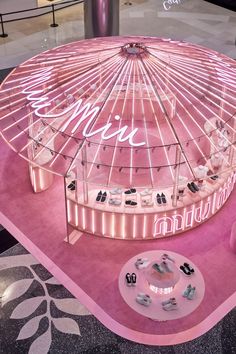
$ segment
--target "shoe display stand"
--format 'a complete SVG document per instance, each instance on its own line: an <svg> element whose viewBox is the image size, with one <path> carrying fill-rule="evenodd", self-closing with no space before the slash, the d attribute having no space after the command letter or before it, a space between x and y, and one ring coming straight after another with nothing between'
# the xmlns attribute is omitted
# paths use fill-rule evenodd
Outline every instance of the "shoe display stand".
<svg viewBox="0 0 236 354"><path fill-rule="evenodd" d="M178 319L188 315L194 311L201 303L204 297L205 289L205 283L202 275L200 271L192 261L177 253L164 250L156 250L154 251L148 251L137 255L129 260L122 268L119 277L119 287L120 293L125 302L135 311L144 316L154 320L162 321ZM165 273L164 275L165 281L161 280L162 275L160 274L152 268L152 263L160 262L162 254L168 254L175 262L167 261L174 273ZM136 296L140 293L149 295L152 301L149 306L142 305L136 302ZM167 311L162 308L162 302L174 297L177 303L177 308L172 310ZM192 300L185 298L182 294L189 284L197 288ZM189 276L187 276L178 268L187 261L194 269L194 273ZM145 269L137 269L135 263L138 258L147 258L150 263ZM135 273L137 278L135 286L127 286L126 281L126 273ZM163 293L166 289L166 294L151 290L150 284L156 281L155 285L160 289L160 285ZM156 276L155 278L155 272L157 272Z"/></svg>
<svg viewBox="0 0 236 354"><path fill-rule="evenodd" d="M122 188L122 194L112 195L109 189L101 188L102 191L107 193L106 199L103 203L95 201L100 190L99 188L89 189L87 204L84 200L83 189L83 184L77 180L77 193L68 192L66 196L68 209L68 223L76 229L100 236L123 239L153 239L172 235L193 228L216 213L223 205L229 196L235 181L235 175L230 169L228 172L222 173L215 181L208 177L204 182L204 188L195 193L191 192L186 186L183 194L179 196L176 207L173 206L171 197L173 193L173 188L167 188L163 190L152 190L152 194L145 196L141 194L144 189L137 189L137 193L128 195L124 194L126 189ZM167 203L158 205L156 195L163 193L165 195ZM120 205L113 205L108 202L110 198L120 200ZM126 205L125 200L132 200L138 203L136 206ZM144 205L144 200L148 200L151 205Z"/></svg>

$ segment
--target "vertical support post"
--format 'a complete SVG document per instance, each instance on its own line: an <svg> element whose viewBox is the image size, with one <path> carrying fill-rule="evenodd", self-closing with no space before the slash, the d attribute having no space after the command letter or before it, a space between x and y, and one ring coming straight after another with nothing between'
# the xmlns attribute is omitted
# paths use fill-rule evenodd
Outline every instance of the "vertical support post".
<svg viewBox="0 0 236 354"><path fill-rule="evenodd" d="M176 166L175 169L174 181L173 192L172 202L172 206L175 207L177 206L178 186L179 172L180 168L181 156L181 150L178 144L176 147L175 165Z"/></svg>
<svg viewBox="0 0 236 354"><path fill-rule="evenodd" d="M53 23L49 26L54 27L58 27L58 25L55 21L55 5L54 4L50 5L52 6L52 9Z"/></svg>
<svg viewBox="0 0 236 354"><path fill-rule="evenodd" d="M119 35L119 10L120 0L84 0L84 18L85 34L85 38L101 37L108 36L112 36Z"/></svg>
<svg viewBox="0 0 236 354"><path fill-rule="evenodd" d="M83 166L82 164L83 172L83 195L84 203L87 204L88 204L88 191L87 174L87 157L86 144L85 144L82 149L82 156Z"/></svg>
<svg viewBox="0 0 236 354"><path fill-rule="evenodd" d="M2 34L1 32L0 37L4 38L8 37L8 34L5 33L4 28L4 24L2 14L0 14L0 18L1 26Z"/></svg>
<svg viewBox="0 0 236 354"><path fill-rule="evenodd" d="M70 243L69 234L70 236L69 221L68 205L67 202L67 193L66 184L67 186L66 179L66 175L64 178L64 192L65 202L66 218L66 226L67 230L66 235L67 233L66 238L66 242L69 243Z"/></svg>

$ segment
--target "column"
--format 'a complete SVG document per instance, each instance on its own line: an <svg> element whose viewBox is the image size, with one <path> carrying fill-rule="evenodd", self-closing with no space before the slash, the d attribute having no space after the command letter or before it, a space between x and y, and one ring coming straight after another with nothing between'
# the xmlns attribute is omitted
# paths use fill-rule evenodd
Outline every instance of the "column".
<svg viewBox="0 0 236 354"><path fill-rule="evenodd" d="M119 35L119 6L120 0L84 0L84 18L85 34L85 38L101 37L108 36L112 36Z"/></svg>

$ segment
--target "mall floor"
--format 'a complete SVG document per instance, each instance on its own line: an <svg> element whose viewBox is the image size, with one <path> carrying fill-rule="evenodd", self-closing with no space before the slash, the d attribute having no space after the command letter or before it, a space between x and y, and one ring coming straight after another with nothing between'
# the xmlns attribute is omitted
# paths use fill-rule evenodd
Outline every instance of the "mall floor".
<svg viewBox="0 0 236 354"><path fill-rule="evenodd" d="M16 245L14 240L4 229L0 234L0 248L2 253L0 257L0 296L2 300L2 305L0 309L0 354L28 353L37 354L51 353L116 354L139 353L214 354L236 354L236 310L232 310L228 315L206 334L190 342L174 346L158 347L141 345L126 340L109 331L90 314L85 307L81 304L61 285L20 245ZM132 0L132 6L123 5L125 1L121 0L120 25L120 35L134 35L157 36L183 40L202 45L214 49L236 59L235 39L236 35L236 12L231 11L201 0L184 0L179 4L172 4L169 10L165 12L162 0ZM84 38L83 23L83 5L77 5L55 13L59 28L50 28L51 16L47 15L34 19L6 23L5 28L8 37L4 39L0 38L0 82L8 74L8 69L37 54L52 47ZM49 318L53 318L53 327L49 332ZM10 291L12 295L5 301L3 295ZM34 301L38 298L42 299L39 304ZM54 300L49 302L48 295Z"/></svg>

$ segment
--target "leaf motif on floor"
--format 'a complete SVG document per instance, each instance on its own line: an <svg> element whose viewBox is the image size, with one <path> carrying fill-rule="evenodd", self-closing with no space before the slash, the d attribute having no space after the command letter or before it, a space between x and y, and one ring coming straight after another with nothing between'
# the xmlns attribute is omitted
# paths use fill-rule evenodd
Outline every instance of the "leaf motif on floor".
<svg viewBox="0 0 236 354"><path fill-rule="evenodd" d="M74 315L83 316L87 315L91 315L91 314L84 305L81 304L77 299L73 298L68 298L64 299L53 299L53 301L58 309L66 313Z"/></svg>
<svg viewBox="0 0 236 354"><path fill-rule="evenodd" d="M31 345L28 354L47 354L50 348L52 340L51 332L49 328L48 327L47 331L40 336L36 338L34 342Z"/></svg>
<svg viewBox="0 0 236 354"><path fill-rule="evenodd" d="M55 285L61 285L61 283L54 277L53 277L49 278L49 279L45 281L45 283Z"/></svg>
<svg viewBox="0 0 236 354"><path fill-rule="evenodd" d="M70 318L53 318L53 322L58 331L68 334L70 334L81 335L79 327L76 321Z"/></svg>
<svg viewBox="0 0 236 354"><path fill-rule="evenodd" d="M23 301L19 304L17 306L12 313L10 317L12 319L21 319L29 316L30 315L37 309L44 299L44 297L42 296L37 296L39 297L34 297Z"/></svg>
<svg viewBox="0 0 236 354"><path fill-rule="evenodd" d="M33 279L31 278L29 279L24 279L16 281L7 287L4 292L2 296L2 306L3 306L8 303L8 302L17 298L23 295L29 288L33 281Z"/></svg>
<svg viewBox="0 0 236 354"><path fill-rule="evenodd" d="M21 329L19 334L17 338L17 340L21 340L29 338L33 336L37 331L39 327L39 325L41 318L45 315L40 315L42 316L37 316L29 320Z"/></svg>

